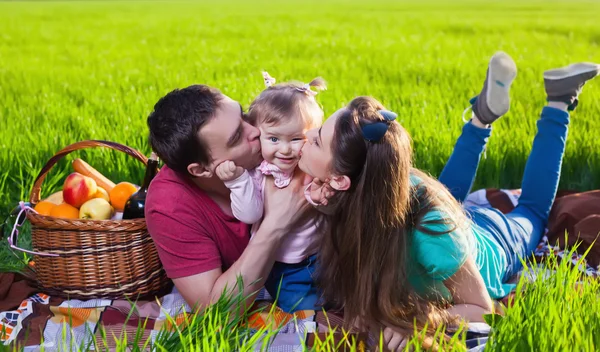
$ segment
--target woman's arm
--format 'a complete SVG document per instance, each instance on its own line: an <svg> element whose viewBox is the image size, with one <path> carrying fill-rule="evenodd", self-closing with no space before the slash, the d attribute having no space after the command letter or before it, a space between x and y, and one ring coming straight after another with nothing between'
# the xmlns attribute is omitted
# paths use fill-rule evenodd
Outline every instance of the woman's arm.
<svg viewBox="0 0 600 352"><path fill-rule="evenodd" d="M493 303L482 278L472 258L470 256L454 275L443 282L451 293L455 304L446 311L453 316L459 315L462 320L469 322L484 322L483 315L491 313L493 309ZM408 341L413 337L413 332L394 327L384 326L381 327L384 346L390 351L402 351L406 348ZM430 339L425 342L434 343Z"/></svg>
<svg viewBox="0 0 600 352"><path fill-rule="evenodd" d="M484 322L483 315L492 313L494 305L492 300L488 293L482 277L477 268L473 259L469 256L466 261L453 276L443 282L451 293L453 298L454 304L448 311L451 315L460 315L465 321L480 322Z"/></svg>

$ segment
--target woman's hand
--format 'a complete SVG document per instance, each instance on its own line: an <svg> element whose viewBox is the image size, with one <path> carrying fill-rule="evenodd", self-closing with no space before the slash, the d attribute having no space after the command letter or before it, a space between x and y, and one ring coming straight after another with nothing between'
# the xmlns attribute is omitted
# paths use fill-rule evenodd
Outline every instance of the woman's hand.
<svg viewBox="0 0 600 352"><path fill-rule="evenodd" d="M385 351L393 351L393 352L405 350L410 339L411 334L409 332L396 327L385 327L383 331L383 340L384 346L387 350Z"/></svg>

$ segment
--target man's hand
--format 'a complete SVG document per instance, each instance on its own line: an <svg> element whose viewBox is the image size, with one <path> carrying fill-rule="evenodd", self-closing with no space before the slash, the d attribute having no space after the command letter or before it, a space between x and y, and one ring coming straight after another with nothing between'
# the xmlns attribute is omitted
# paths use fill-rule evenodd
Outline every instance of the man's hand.
<svg viewBox="0 0 600 352"><path fill-rule="evenodd" d="M304 176L301 172L296 171L290 183L287 187L280 189L274 186L274 181L268 177L265 186L265 205L263 225L274 226L282 231L290 224L297 220L302 213L303 207L307 205L306 199L304 198L303 187L303 182Z"/></svg>
<svg viewBox="0 0 600 352"><path fill-rule="evenodd" d="M216 168L215 172L218 178L224 182L231 181L239 177L243 174L244 170L242 167L236 166L233 161L225 161L220 164Z"/></svg>

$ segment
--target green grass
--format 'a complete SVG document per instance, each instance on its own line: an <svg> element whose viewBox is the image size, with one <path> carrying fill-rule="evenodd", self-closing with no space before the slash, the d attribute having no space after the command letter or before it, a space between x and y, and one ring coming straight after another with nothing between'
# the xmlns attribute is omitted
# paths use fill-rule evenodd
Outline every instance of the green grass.
<svg viewBox="0 0 600 352"><path fill-rule="evenodd" d="M357 95L373 95L397 113L414 138L416 165L435 175L439 174L460 131L462 111L481 88L488 59L497 49L508 51L518 63L519 74L512 91L513 102L510 114L497 123L485 160L480 165L476 187L518 187L535 131L535 120L544 101L542 71L575 61L600 61L600 25L596 20L600 4L592 1L561 2L523 1L496 2L458 1L351 1L328 3L314 0L277 2L229 0L221 2L0 2L0 210L4 215L18 200L26 200L39 170L56 151L73 142L90 139L109 139L149 153L145 120L157 100L172 89L196 83L212 84L247 106L262 88L261 69L266 69L280 81L295 79L307 81L319 75L329 81L329 90L318 96L328 115ZM586 88L572 123L560 187L583 190L600 187L600 140L596 137L600 128L600 83L592 82ZM143 170L138 162L115 152L88 150L76 153L113 180L140 182ZM62 160L49 175L43 189L45 195L58 189L70 171L68 162ZM4 246L0 248L0 263L7 263L9 256Z"/></svg>
<svg viewBox="0 0 600 352"><path fill-rule="evenodd" d="M215 86L247 107L262 88L261 70L266 69L280 81L295 79L306 81L321 75L329 82L329 90L318 95L328 115L357 95L373 95L399 114L399 121L410 131L414 140L416 165L435 175L439 174L460 131L462 110L480 89L489 57L497 50L508 51L516 61L520 72L513 87L511 112L497 123L485 159L481 163L475 187L518 187L535 131L535 121L544 102L542 71L576 61L600 61L600 25L597 19L600 3L593 1L385 1L263 1L226 0L217 2L115 2L0 2L0 213L3 217L20 200L27 200L34 180L42 166L56 151L73 142L90 139L108 139L149 153L145 120L157 100L172 89L200 82ZM572 120L560 188L583 190L600 188L600 80L586 85L579 107ZM140 182L143 170L140 164L116 152L88 150L76 153L113 180ZM58 189L70 170L68 161L61 161L50 173L43 187L44 196ZM17 270L23 266L7 249L5 237L0 245L0 271ZM26 248L30 243L26 229L19 240ZM594 330L582 326L583 335Z"/></svg>
<svg viewBox="0 0 600 352"><path fill-rule="evenodd" d="M527 284L525 279L521 280L518 286L513 306L507 312L505 316L495 321L492 325L495 331L490 338L488 349L496 351L523 351L528 350L551 351L589 351L598 350L600 343L600 335L593 333L600 330L600 281L589 277L581 272L567 261L558 263L556 256L551 256L548 261L541 270L535 270L537 278L533 283ZM547 268L552 274L548 275Z"/></svg>

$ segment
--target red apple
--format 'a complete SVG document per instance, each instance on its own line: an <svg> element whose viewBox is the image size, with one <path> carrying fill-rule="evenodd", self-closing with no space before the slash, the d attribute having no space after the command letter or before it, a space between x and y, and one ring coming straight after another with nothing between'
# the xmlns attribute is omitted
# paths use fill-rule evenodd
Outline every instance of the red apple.
<svg viewBox="0 0 600 352"><path fill-rule="evenodd" d="M93 198L97 191L97 184L93 179L78 173L72 173L65 180L63 188L63 198L65 202L77 208L80 208L82 204Z"/></svg>
<svg viewBox="0 0 600 352"><path fill-rule="evenodd" d="M84 219L105 220L110 219L113 213L113 209L109 203L105 199L99 198L95 198L86 202L82 205L79 214L79 218Z"/></svg>

